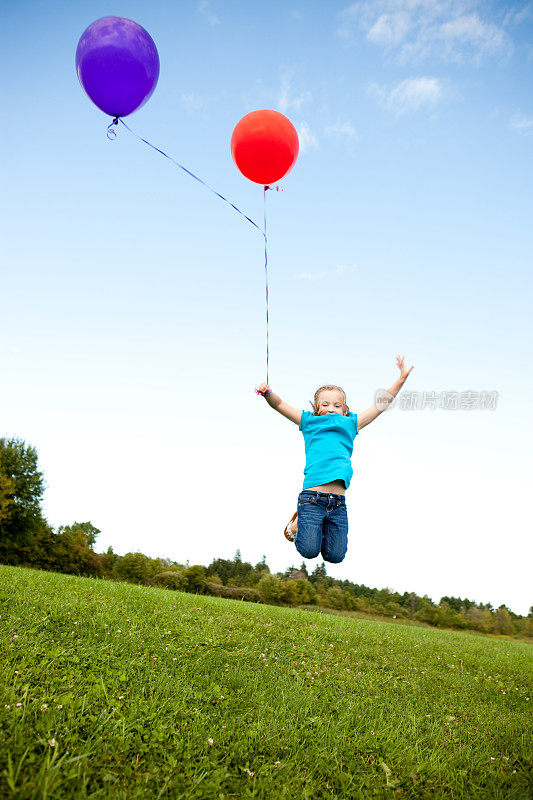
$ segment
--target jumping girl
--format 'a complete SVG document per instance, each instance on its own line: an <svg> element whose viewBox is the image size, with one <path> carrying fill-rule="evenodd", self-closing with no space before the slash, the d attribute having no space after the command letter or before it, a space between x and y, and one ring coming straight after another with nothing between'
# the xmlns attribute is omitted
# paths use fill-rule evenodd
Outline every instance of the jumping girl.
<svg viewBox="0 0 533 800"><path fill-rule="evenodd" d="M348 522L345 495L353 474L351 459L354 438L360 430L378 417L388 406L399 392L413 368L406 369L403 357L397 356L396 362L401 374L391 388L377 401L380 405L374 405L359 415L350 413L343 388L333 385L322 386L315 392L312 412L295 410L271 390L267 383L262 383L257 390L270 406L298 426L304 437L306 458L303 489L299 495L297 511L285 529L286 538L294 542L297 550L304 558L316 558L320 552L325 561L339 563L344 559L347 549Z"/></svg>

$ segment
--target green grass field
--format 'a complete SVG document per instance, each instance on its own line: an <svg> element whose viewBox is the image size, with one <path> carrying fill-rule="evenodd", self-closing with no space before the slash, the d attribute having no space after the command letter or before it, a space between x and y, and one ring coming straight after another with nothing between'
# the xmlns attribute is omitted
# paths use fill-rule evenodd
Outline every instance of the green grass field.
<svg viewBox="0 0 533 800"><path fill-rule="evenodd" d="M2 666L0 797L31 798L280 798L484 798L498 800L531 797L533 646L517 641L313 613L10 567L0 567Z"/></svg>

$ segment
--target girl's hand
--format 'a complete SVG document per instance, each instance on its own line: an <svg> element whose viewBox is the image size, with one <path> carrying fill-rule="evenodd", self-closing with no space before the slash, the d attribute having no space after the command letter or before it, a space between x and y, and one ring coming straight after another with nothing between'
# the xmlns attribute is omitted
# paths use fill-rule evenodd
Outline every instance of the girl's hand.
<svg viewBox="0 0 533 800"><path fill-rule="evenodd" d="M260 386L256 389L256 393L260 395L265 396L271 391L269 386L268 383L264 382L259 385Z"/></svg>
<svg viewBox="0 0 533 800"><path fill-rule="evenodd" d="M396 363L401 372L401 378L405 380L408 376L414 367L415 366L411 366L408 370L405 366L404 361L404 356L399 357L399 354L396 358Z"/></svg>

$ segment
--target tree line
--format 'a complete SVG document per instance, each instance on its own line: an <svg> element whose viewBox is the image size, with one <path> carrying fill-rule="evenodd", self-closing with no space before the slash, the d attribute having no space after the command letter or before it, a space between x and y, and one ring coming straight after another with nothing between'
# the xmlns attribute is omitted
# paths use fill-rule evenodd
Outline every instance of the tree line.
<svg viewBox="0 0 533 800"><path fill-rule="evenodd" d="M42 513L42 498L45 487L36 449L17 438L0 438L0 563L163 587L172 590L210 594L216 596L277 605L322 607L343 612L356 612L398 619L409 619L439 627L471 630L508 636L533 637L533 606L526 618L516 614L503 605L498 608L464 598L444 596L436 604L427 596L421 597L411 592L399 593L387 588L379 589L328 576L324 563L318 564L310 574L304 561L299 568L292 566L283 573L272 574L265 557L255 565L243 560L239 550L232 559L215 558L208 566L184 564L165 558L151 558L139 552L117 555L110 546L105 553L97 553L94 548L100 531L90 522L75 522L52 529Z"/></svg>

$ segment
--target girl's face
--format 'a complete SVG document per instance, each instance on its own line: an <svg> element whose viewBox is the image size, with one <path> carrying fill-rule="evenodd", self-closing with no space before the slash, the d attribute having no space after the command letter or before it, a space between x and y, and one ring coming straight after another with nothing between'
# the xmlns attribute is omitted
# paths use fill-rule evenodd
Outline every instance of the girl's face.
<svg viewBox="0 0 533 800"><path fill-rule="evenodd" d="M333 414L344 414L345 408L343 395L337 390L325 390L320 393L317 401L318 411L318 415Z"/></svg>

